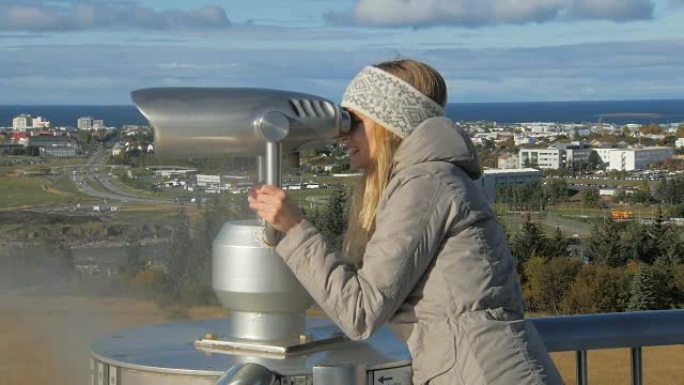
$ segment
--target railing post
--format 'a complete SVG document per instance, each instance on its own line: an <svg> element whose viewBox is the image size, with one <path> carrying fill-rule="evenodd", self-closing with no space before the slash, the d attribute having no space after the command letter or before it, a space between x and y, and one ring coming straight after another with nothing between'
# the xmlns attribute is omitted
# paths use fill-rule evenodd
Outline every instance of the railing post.
<svg viewBox="0 0 684 385"><path fill-rule="evenodd" d="M580 351L576 351L576 381L577 385L588 385L588 370L587 366L588 362L587 357L587 350L582 350Z"/></svg>
<svg viewBox="0 0 684 385"><path fill-rule="evenodd" d="M631 347L631 363L632 381L632 385L643 385L642 357L642 347Z"/></svg>

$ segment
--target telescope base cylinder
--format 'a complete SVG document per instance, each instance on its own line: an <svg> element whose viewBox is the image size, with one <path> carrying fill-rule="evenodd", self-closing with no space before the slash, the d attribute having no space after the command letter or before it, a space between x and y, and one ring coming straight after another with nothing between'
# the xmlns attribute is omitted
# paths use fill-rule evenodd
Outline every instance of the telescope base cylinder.
<svg viewBox="0 0 684 385"><path fill-rule="evenodd" d="M292 338L297 338L305 333L305 317L303 312L293 313L263 312L254 312L232 311L230 315L231 321L230 336L236 338L259 340L277 340L285 337Z"/></svg>

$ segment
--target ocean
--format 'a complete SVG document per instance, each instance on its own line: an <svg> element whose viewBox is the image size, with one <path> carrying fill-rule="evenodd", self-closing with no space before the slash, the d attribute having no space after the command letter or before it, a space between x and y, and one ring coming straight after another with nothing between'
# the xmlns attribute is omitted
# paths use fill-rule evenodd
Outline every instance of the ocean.
<svg viewBox="0 0 684 385"><path fill-rule="evenodd" d="M447 115L454 120L463 121L491 121L501 123L532 122L553 122L570 123L603 122L619 124L635 123L640 124L655 124L684 122L684 100L601 101L545 102L481 103L450 103L447 107ZM0 106L0 126L11 126L12 118L23 113L40 116L50 121L55 126L76 126L76 122L79 117L88 116L103 120L107 126L120 126L124 124L146 124L146 120L133 105L92 106L64 105L51 106L47 105L12 105L8 106Z"/></svg>

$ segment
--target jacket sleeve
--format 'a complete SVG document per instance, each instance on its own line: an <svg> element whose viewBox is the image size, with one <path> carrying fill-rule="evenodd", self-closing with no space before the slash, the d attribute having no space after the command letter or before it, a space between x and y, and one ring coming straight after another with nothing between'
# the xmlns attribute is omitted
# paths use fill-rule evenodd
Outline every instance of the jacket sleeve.
<svg viewBox="0 0 684 385"><path fill-rule="evenodd" d="M438 203L444 195L435 177L428 175L413 178L401 183L389 193L386 202L380 205L376 217L376 230L366 248L362 269L355 270L346 265L340 255L329 248L319 231L306 221L290 231L280 243L276 250L318 304L349 338L356 340L367 338L391 317L411 292L429 266L441 243L447 228L448 205Z"/></svg>

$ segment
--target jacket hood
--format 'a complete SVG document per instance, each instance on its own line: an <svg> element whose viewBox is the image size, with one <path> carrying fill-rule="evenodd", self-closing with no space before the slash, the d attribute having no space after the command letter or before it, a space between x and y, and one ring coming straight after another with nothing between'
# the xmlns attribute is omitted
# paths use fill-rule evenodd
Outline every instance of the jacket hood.
<svg viewBox="0 0 684 385"><path fill-rule="evenodd" d="M415 128L399 147L394 157L394 169L395 173L407 167L421 163L437 161L442 161L451 163L462 169L473 180L480 178L482 171L478 155L473 143L463 130L446 117L436 117L425 120Z"/></svg>

